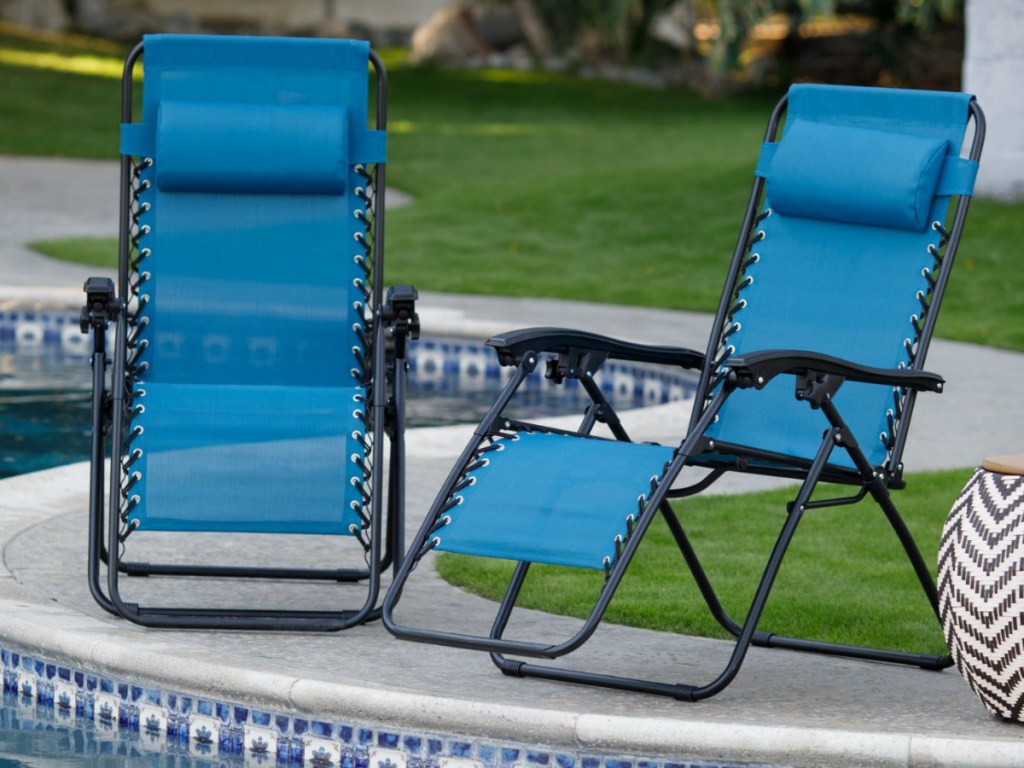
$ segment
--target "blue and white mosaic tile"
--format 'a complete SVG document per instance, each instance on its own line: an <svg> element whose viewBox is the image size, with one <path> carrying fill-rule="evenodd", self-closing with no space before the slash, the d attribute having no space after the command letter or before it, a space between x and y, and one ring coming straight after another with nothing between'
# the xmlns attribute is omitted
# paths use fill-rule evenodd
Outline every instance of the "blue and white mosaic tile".
<svg viewBox="0 0 1024 768"><path fill-rule="evenodd" d="M88 337L81 333L78 313L71 314L65 310L39 310L28 308L14 308L12 309L0 309L0 344L24 350L40 349L45 346L54 346L69 354L88 355L90 345Z"/></svg>
<svg viewBox="0 0 1024 768"><path fill-rule="evenodd" d="M410 378L419 391L440 396L471 397L476 393L489 399L512 374L512 368L500 366L492 349L479 342L452 338L423 338L410 343L408 359ZM46 353L85 357L91 352L91 340L80 331L78 314L62 310L15 309L0 310L0 349L23 353ZM618 409L650 406L691 398L696 390L696 378L680 370L608 360L594 379ZM521 389L519 403L530 409L542 408L555 398L559 408L584 406L589 402L579 381L570 378L560 386L544 378L542 362ZM113 345L113 329L108 332L108 344Z"/></svg>
<svg viewBox="0 0 1024 768"><path fill-rule="evenodd" d="M323 721L307 715L274 711L126 682L77 668L53 663L0 645L4 699L16 706L0 708L0 730L67 729L72 743L82 754L159 755L227 766L287 766L323 768L759 768L750 764L695 761L681 758L661 759L547 750L536 747L433 734L412 733L360 724Z"/></svg>

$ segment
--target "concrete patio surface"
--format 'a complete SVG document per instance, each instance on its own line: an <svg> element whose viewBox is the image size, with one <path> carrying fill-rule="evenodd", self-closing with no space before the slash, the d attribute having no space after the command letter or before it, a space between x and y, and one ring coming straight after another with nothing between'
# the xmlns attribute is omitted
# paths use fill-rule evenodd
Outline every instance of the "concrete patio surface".
<svg viewBox="0 0 1024 768"><path fill-rule="evenodd" d="M267 707L408 728L614 754L812 766L1024 766L1024 729L989 716L954 669L939 673L783 651L752 649L736 681L717 697L698 704L503 676L484 654L401 642L387 634L379 622L331 635L146 630L108 616L92 601L85 579L88 467L78 464L0 481L0 643L112 675ZM40 236L113 234L116 173L112 164L0 158L0 305L78 305L83 277L95 272L44 259L23 246ZM975 467L986 455L1019 452L1024 403L1008 382L1024 380L1024 355L940 340L933 345L928 367L947 376L946 392L920 399L905 459L909 470ZM524 324L581 327L647 342L703 346L711 318L697 314L538 300L470 297L423 293L420 303L425 335L457 333L477 339ZM566 662L572 665L606 665L613 672L651 676L671 682L705 682L722 664L731 644L608 625ZM411 537L472 427L413 429L408 436L408 530ZM463 594L422 566L403 600L410 618L490 621L494 605ZM687 419L687 409L669 405L630 413L627 425L636 439L676 441ZM573 620L526 611L517 628L565 636L577 625ZM748 490L774 483L733 483L724 490ZM63 212L56 220L35 216L40 207ZM185 586L202 601L210 583ZM159 590L159 580L151 579L139 589ZM290 601L295 585L285 587L281 599ZM61 179L59 193L43 180Z"/></svg>

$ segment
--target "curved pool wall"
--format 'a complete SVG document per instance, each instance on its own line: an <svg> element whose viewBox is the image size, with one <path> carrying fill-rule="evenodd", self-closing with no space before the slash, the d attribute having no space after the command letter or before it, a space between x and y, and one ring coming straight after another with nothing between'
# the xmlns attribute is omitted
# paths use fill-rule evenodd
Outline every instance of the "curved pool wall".
<svg viewBox="0 0 1024 768"><path fill-rule="evenodd" d="M670 768L677 766L1010 766L1024 753L1023 731L988 717L955 672L931 673L754 648L737 681L722 695L694 706L663 699L501 676L484 654L403 643L388 636L377 623L328 637L146 631L107 616L91 602L83 575L87 466L77 464L0 481L0 644L4 683L23 704L18 710L18 728L63 728L84 745L116 729L119 750L221 758L229 764L260 761L262 755L235 753L248 731L269 744L264 722L276 733L282 765L320 752L351 768ZM565 324L659 343L706 337L706 316L549 302L444 297L424 304L454 309L423 311L424 325L430 334L447 335L455 328L478 338L525 324ZM700 679L719 663L726 643L606 626L583 650L581 663L600 663L658 677ZM411 430L409 440L408 524L414 529L472 427L460 426ZM669 404L631 412L634 439L673 440L685 425L687 408ZM943 362L958 361L968 370L1024 370L1019 358L990 352L976 360L955 344ZM428 571L417 595L441 621L454 608L446 596L454 590ZM570 620L526 611L524 623L560 633ZM492 614L486 601L459 595L459 610ZM152 744L144 725L153 717L169 725ZM1016 432L994 430L986 436L997 452ZM960 456L945 455L924 466L966 465ZM952 417L979 404L958 400L953 387ZM966 440L952 448L977 453L978 441ZM195 725L211 735L182 742ZM1019 414L1019 401L1011 395L1002 406Z"/></svg>

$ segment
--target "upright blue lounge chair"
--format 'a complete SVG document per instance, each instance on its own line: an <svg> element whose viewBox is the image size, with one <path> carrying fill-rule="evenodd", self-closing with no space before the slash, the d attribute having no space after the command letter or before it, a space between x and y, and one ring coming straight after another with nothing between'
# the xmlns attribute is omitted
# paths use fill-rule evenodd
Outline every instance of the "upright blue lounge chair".
<svg viewBox="0 0 1024 768"><path fill-rule="evenodd" d="M903 450L917 393L942 391L943 378L924 369L925 357L962 230L983 140L983 115L971 96L953 93L800 85L792 87L771 116L742 228L706 351L634 345L583 331L537 328L512 332L487 341L515 372L446 480L384 601L384 623L398 637L490 652L502 672L698 700L717 694L733 680L751 643L936 668L949 666L949 657L852 646L777 636L758 624L793 533L807 510L872 498L889 520L934 610L937 595L930 572L889 493L904 486ZM594 631L655 515L662 514L712 614L738 641L724 670L710 681L690 683L658 682L507 657L557 658L581 646ZM728 471L801 480L745 619L736 622L724 611L668 499L698 494ZM402 592L418 562L435 550L518 562L490 630L412 625L396 615ZM698 395L686 435L674 446L633 443L592 378L608 358L681 366L699 372ZM589 617L572 637L555 643L505 636L518 595L533 562L605 571L604 585ZM577 378L594 400L575 433L510 418L502 413L524 378L546 356L549 379ZM821 481L851 486L851 494L828 501L810 498ZM968 157L960 156L972 115L975 133ZM604 422L615 439L595 437L592 428Z"/></svg>
<svg viewBox="0 0 1024 768"><path fill-rule="evenodd" d="M381 574L402 552L403 408L406 340L418 332L412 287L383 288L384 163L386 147L386 75L380 60L363 41L154 35L145 37L126 60L122 89L120 265L118 281L90 278L81 326L94 340L93 448L90 502L89 581L94 598L108 611L150 626L328 630L344 628L377 616ZM291 597L268 606L257 599L275 592L259 588L242 597L234 581L188 606L182 578L161 580L162 605L142 605L125 591L125 575L316 580L361 582L306 604ZM313 557L306 537L286 548L275 535L260 556L237 559L231 551L246 553L258 533L329 537L330 552ZM145 563L129 557L129 548L155 534L170 540L167 562ZM133 112L133 72L144 61L141 110ZM383 464L391 454L387 514ZM109 489L105 488L104 454L111 461ZM107 328L116 327L112 350L107 347Z"/></svg>

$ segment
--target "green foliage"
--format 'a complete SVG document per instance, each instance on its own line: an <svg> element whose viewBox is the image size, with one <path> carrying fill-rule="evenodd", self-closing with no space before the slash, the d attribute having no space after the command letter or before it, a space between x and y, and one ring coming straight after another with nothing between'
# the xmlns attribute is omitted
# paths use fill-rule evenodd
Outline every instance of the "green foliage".
<svg viewBox="0 0 1024 768"><path fill-rule="evenodd" d="M943 652L944 644L937 622L883 513L868 499L856 505L809 511L802 521L775 586L760 628L777 633L923 652ZM700 496L674 506L724 606L734 618L742 621L785 515L785 505L796 491L784 490L735 496ZM659 630L715 637L728 636L710 616L666 526L659 518L648 532L606 616L610 622ZM910 476L907 490L896 494L896 503L918 541L926 561L935 564L943 521L972 470L956 470ZM560 567L533 566L519 605L554 613L584 618L603 584L603 573ZM437 561L440 574L451 583L494 600L501 599L513 564L444 553ZM845 491L826 486L816 498Z"/></svg>
<svg viewBox="0 0 1024 768"><path fill-rule="evenodd" d="M949 23L962 17L964 4L964 0L898 0L896 17L900 22L914 25L919 28L927 28L933 24L941 22Z"/></svg>
<svg viewBox="0 0 1024 768"><path fill-rule="evenodd" d="M590 36L592 40L587 47L592 49L597 48L597 55L625 62L635 57L647 40L647 32L653 19L660 13L673 5L676 0L540 0L537 5L540 12L552 31L557 45L564 52L579 44L583 38Z"/></svg>
<svg viewBox="0 0 1024 768"><path fill-rule="evenodd" d="M712 70L720 74L730 73L739 64L742 50L755 26L777 15L789 16L793 20L830 17L845 13L873 18L879 25L896 24L926 30L937 23L950 23L962 18L964 0L690 0L688 17L692 25L702 22L717 23L718 34L706 52ZM648 32L655 16L675 5L672 0L539 0L538 8L553 32L556 43L562 52L574 50L585 59L635 60L642 49L650 43Z"/></svg>

